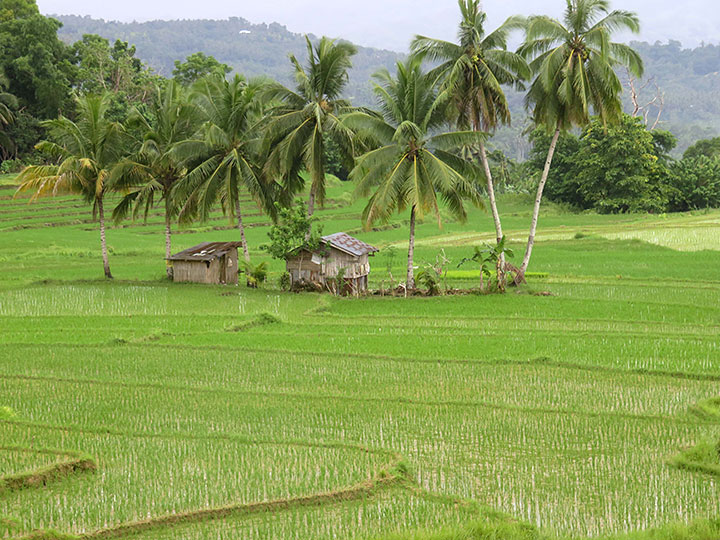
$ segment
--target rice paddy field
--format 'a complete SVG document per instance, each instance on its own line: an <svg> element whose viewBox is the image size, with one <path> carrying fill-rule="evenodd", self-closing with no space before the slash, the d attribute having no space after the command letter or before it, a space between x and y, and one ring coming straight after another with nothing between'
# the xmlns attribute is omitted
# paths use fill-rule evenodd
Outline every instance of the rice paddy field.
<svg viewBox="0 0 720 540"><path fill-rule="evenodd" d="M276 284L283 265L272 260L270 281L260 289L167 283L161 217L154 213L147 222L127 222L108 231L114 282L103 281L97 228L86 205L74 198L43 199L34 205L13 197L12 179L4 178L0 191L0 538L237 539L581 539L720 539L720 213L606 216L575 213L547 204L543 213L528 285L501 295L342 298L281 292ZM361 203L352 201L352 188L335 181L320 217L324 233L346 231L382 249L372 261L371 286L384 289L404 276L407 216L367 233L360 228ZM417 265L448 258L446 288L468 288L475 283L473 268L456 266L478 244L493 239L491 217L475 209L466 224L428 220L418 226ZM237 240L237 231L219 214L208 222L178 231L173 240L175 252L204 241ZM500 200L506 230L519 259L531 201L509 194ZM267 241L268 221L246 200L249 242L254 261L269 260L259 246Z"/></svg>

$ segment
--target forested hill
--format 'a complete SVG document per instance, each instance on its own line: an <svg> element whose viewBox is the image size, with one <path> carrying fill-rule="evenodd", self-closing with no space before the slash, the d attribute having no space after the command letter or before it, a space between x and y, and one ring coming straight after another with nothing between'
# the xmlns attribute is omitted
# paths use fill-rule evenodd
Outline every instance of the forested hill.
<svg viewBox="0 0 720 540"><path fill-rule="evenodd" d="M137 56L162 75L171 77L175 60L183 60L188 56L199 51L212 56L247 76L266 75L285 84L291 84L292 68L287 55L291 52L302 59L306 58L306 43L303 35L290 32L280 24L252 24L241 18L234 17L227 20L189 20L122 23L77 16L54 16L64 25L58 34L63 41L71 43L81 39L84 34L97 34L113 41L117 39L129 42L137 47ZM361 104L370 104L372 100L370 80L373 73L384 66L391 69L400 55L395 52L359 47L358 53L353 59L354 68L351 72L348 97Z"/></svg>
<svg viewBox="0 0 720 540"><path fill-rule="evenodd" d="M680 141L680 148L686 147L696 140L720 134L720 45L706 45L692 49L683 49L678 41L662 44L632 43L645 60L646 77L654 78L661 93L664 93L664 108L661 120L661 126L674 132ZM642 92L646 104L657 92L654 84L650 84Z"/></svg>
<svg viewBox="0 0 720 540"><path fill-rule="evenodd" d="M641 54L645 65L645 79L633 83L638 95L637 102L647 110L648 126L652 127L657 122L659 110L662 109L657 127L671 131L678 138L678 145L673 154L679 157L691 145L698 140L720 135L720 46L711 44L691 49L683 49L679 42L671 41L667 43L655 43L633 42L632 46ZM525 152L530 148L517 136L523 121L514 121L515 127L511 130L502 130L496 138L501 148L515 157L525 157ZM632 100L628 74L622 71L619 76L624 85L623 100L626 112L633 113L635 108ZM514 118L522 120L522 97L509 93L511 102L514 106Z"/></svg>
<svg viewBox="0 0 720 540"><path fill-rule="evenodd" d="M214 57L248 76L265 75L290 85L291 68L288 58L289 51L305 59L305 41L301 34L292 33L280 24L252 24L243 19L159 21L140 23L121 23L76 16L56 16L64 25L59 36L68 43L81 39L83 34L98 34L111 40L121 39L137 46L137 55L162 75L170 76L176 60L183 60L190 54L201 51ZM707 45L693 49L683 49L679 42L662 44L633 43L645 60L647 77L653 80L651 84L637 83L640 104L646 104L659 94L665 94L660 126L674 132L680 141L677 152L681 152L695 140L720 134L720 45ZM354 65L348 94L357 104L368 105L372 103L370 78L380 67L391 67L401 55L396 52L361 47L353 60ZM510 100L515 110L515 127L512 131L504 130L495 140L498 145L512 155L522 157L527 147L520 135L523 125L522 96L511 95ZM628 113L633 110L628 88L624 97ZM649 112L649 122L653 124L657 114L654 104ZM624 81L628 78L621 74Z"/></svg>

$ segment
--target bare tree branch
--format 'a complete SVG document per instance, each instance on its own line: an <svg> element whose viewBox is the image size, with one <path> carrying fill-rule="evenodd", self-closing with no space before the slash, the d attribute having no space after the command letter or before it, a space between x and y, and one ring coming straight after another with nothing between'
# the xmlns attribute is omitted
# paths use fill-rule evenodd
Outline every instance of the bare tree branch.
<svg viewBox="0 0 720 540"><path fill-rule="evenodd" d="M651 131L655 130L660 123L665 104L665 93L662 92L654 77L649 78L645 83L638 87L637 82L628 69L627 72L628 82L628 86L630 90L630 98L634 108L632 116L642 118L646 127ZM640 94L645 90L647 90L651 85L654 89L654 95L652 99L646 102L641 102ZM650 128L650 122L649 117L654 108L657 112L654 122Z"/></svg>

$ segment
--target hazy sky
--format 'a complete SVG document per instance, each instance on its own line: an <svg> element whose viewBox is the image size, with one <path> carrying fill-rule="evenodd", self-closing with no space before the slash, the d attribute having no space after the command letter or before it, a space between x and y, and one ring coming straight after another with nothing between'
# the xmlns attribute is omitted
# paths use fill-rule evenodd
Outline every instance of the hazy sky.
<svg viewBox="0 0 720 540"><path fill-rule="evenodd" d="M456 0L204 0L122 0L118 2L106 0L36 0L44 14L74 14L119 21L202 18L224 19L233 16L242 17L254 23L277 22L287 26L290 31L346 38L358 44L404 51L413 34L419 33L447 39L454 37L458 14ZM641 39L649 41L674 39L692 47L702 41L717 43L720 39L720 0L615 0L612 7L636 11L640 15L643 26ZM561 14L565 4L564 0L485 0L484 5L493 26L514 13L530 14L534 13Z"/></svg>

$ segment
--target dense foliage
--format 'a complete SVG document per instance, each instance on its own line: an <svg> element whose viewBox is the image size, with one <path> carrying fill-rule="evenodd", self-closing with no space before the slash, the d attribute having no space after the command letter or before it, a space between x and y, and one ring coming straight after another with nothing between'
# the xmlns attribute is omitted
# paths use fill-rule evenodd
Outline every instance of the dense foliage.
<svg viewBox="0 0 720 540"><path fill-rule="evenodd" d="M684 211L694 209L720 207L720 159L690 150L682 160L674 160L668 156L677 142L672 134L663 130L648 131L640 118L625 115L619 124L608 126L596 118L579 136L572 133L563 134L559 139L546 193L550 200L566 203L580 209L591 209L605 213ZM537 174L542 169L551 139L543 129L537 129L530 135L533 146L527 166ZM700 141L696 148L709 148L712 141Z"/></svg>
<svg viewBox="0 0 720 540"><path fill-rule="evenodd" d="M73 45L72 50L77 69L74 89L81 94L99 94L107 92L111 97L109 116L117 121L125 121L132 107L145 107L153 98L156 87L162 84L161 79L150 70L136 55L136 47L117 40L111 47L108 40L96 35L85 35L82 39Z"/></svg>
<svg viewBox="0 0 720 540"><path fill-rule="evenodd" d="M700 156L685 158L673 164L671 168L671 188L668 194L668 210L673 211L684 211L693 209L712 208L720 208L720 157L712 157Z"/></svg>
<svg viewBox="0 0 720 540"><path fill-rule="evenodd" d="M293 205L283 208L278 205L278 219L270 228L268 235L270 242L261 246L263 250L267 251L273 258L282 260L304 249L312 252L320 247L322 228L315 225L316 218L308 216L306 204L301 199L297 199Z"/></svg>
<svg viewBox="0 0 720 540"><path fill-rule="evenodd" d="M185 59L184 63L178 60L174 61L173 78L181 84L188 86L207 76L220 73L223 77L233 70L227 65L221 63L212 56L208 56L201 52L196 52Z"/></svg>
<svg viewBox="0 0 720 540"><path fill-rule="evenodd" d="M712 158L720 156L720 137L709 139L705 139L698 141L686 150L683 156L685 158L695 158L703 156Z"/></svg>
<svg viewBox="0 0 720 540"><path fill-rule="evenodd" d="M16 145L12 138L7 132L7 127L15 122L15 112L18 106L17 98L8 92L4 91L8 84L7 78L0 71L0 155L6 159L11 156L15 149Z"/></svg>
<svg viewBox="0 0 720 540"><path fill-rule="evenodd" d="M579 138L569 133L563 136L556 152L557 163L553 170L553 179L548 182L548 195L551 200L568 203L582 209L592 208L604 213L644 211L662 211L667 203L660 194L660 183L668 175L668 169L660 163L651 133L646 130L639 119L625 116L620 124L607 127L597 118L582 133ZM547 144L546 137L536 131L533 135L534 145L531 161L537 169L541 169L546 155Z"/></svg>
<svg viewBox="0 0 720 540"><path fill-rule="evenodd" d="M8 5L23 5L21 3L4 0L0 3L0 68L10 81L6 90L18 98L20 107L34 116L42 119L56 117L60 111L72 110L72 101L70 96L71 84L76 75L72 60L72 50L56 37L61 24L57 21L40 15L34 1L26 2L21 9L8 9Z"/></svg>
<svg viewBox="0 0 720 540"><path fill-rule="evenodd" d="M646 212L658 212L663 210L666 202L660 191L660 183L667 171L660 163L656 154L652 136L641 124L639 119L626 116L619 124L606 127L597 119L583 131L579 150L574 157L576 190L580 206L587 208L595 208L601 213Z"/></svg>

